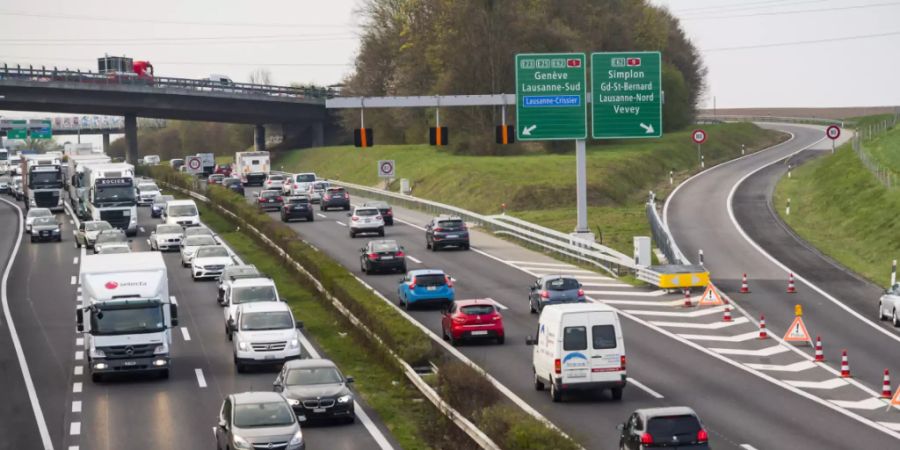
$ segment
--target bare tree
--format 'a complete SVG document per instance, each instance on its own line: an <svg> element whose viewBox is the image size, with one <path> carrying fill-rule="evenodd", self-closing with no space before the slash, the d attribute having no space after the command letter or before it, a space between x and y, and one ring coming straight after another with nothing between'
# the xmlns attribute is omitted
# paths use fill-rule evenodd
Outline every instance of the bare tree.
<svg viewBox="0 0 900 450"><path fill-rule="evenodd" d="M271 85L272 83L272 75L270 70L265 68L258 68L250 73L249 78L250 83L254 84Z"/></svg>

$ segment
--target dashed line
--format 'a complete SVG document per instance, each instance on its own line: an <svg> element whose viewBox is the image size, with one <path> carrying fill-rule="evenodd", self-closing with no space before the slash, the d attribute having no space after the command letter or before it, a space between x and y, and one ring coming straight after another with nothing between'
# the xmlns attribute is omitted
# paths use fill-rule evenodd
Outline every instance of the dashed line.
<svg viewBox="0 0 900 450"><path fill-rule="evenodd" d="M186 341L190 341L191 339L191 337L187 328L188 327L181 327L181 331L184 339Z"/></svg>
<svg viewBox="0 0 900 450"><path fill-rule="evenodd" d="M80 435L81 431L81 422L72 422L70 425L70 435Z"/></svg>
<svg viewBox="0 0 900 450"><path fill-rule="evenodd" d="M741 444L740 447L745 450L757 450L756 448L748 444Z"/></svg>
<svg viewBox="0 0 900 450"><path fill-rule="evenodd" d="M77 283L77 276L73 275L72 277L71 275L71 279L70 281L71 285L76 285Z"/></svg>
<svg viewBox="0 0 900 450"><path fill-rule="evenodd" d="M72 413L80 413L82 410L82 402L80 401L73 401L72 404Z"/></svg>
<svg viewBox="0 0 900 450"><path fill-rule="evenodd" d="M74 224L74 221L70 219L68 222L71 224Z"/></svg>
<svg viewBox="0 0 900 450"><path fill-rule="evenodd" d="M76 338L76 346L83 346L84 340L83 338Z"/></svg>
<svg viewBox="0 0 900 450"><path fill-rule="evenodd" d="M75 376L79 376L83 375L84 367L80 365L74 367L74 374Z"/></svg>
<svg viewBox="0 0 900 450"><path fill-rule="evenodd" d="M73 264L77 265L79 260L79 258L78 257L74 257L73 260Z"/></svg>
<svg viewBox="0 0 900 450"><path fill-rule="evenodd" d="M411 256L412 255L407 255L406 258L418 264L422 264L422 261L418 260L418 259Z"/></svg>
<svg viewBox="0 0 900 450"><path fill-rule="evenodd" d="M73 393L81 393L83 389L83 383L81 382L74 382L73 385Z"/></svg>
<svg viewBox="0 0 900 450"><path fill-rule="evenodd" d="M643 390L652 396L657 399L662 399L665 397L661 394L660 394L642 383L638 381L633 377L628 377L628 382L639 388Z"/></svg>
<svg viewBox="0 0 900 450"><path fill-rule="evenodd" d="M75 354L75 359L76 361L83 360L84 358L84 351L76 351Z"/></svg>
<svg viewBox="0 0 900 450"><path fill-rule="evenodd" d="M495 306L503 310L507 310L509 309L508 307L493 299L488 298Z"/></svg>
<svg viewBox="0 0 900 450"><path fill-rule="evenodd" d="M317 212L317 216L318 216L322 218L327 218L328 216L324 214L318 213Z"/></svg>
<svg viewBox="0 0 900 450"><path fill-rule="evenodd" d="M196 368L195 372L197 379L200 388L206 388L207 384L203 374L202 369Z"/></svg>
<svg viewBox="0 0 900 450"><path fill-rule="evenodd" d="M336 222L338 225L346 227L347 225L344 223L340 221L336 221Z"/></svg>
<svg viewBox="0 0 900 450"><path fill-rule="evenodd" d="M151 243L149 239L146 239L146 243L149 247L151 244Z"/></svg>
<svg viewBox="0 0 900 450"><path fill-rule="evenodd" d="M73 445L74 446L70 446L69 445L68 450L79 450L79 446Z"/></svg>

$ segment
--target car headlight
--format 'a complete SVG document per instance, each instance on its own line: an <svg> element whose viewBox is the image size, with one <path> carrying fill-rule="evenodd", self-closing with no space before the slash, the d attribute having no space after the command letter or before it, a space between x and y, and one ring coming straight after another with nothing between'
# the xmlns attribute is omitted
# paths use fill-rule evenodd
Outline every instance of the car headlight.
<svg viewBox="0 0 900 450"><path fill-rule="evenodd" d="M301 403L300 400L287 398L288 399L286 399L290 406L297 406Z"/></svg>
<svg viewBox="0 0 900 450"><path fill-rule="evenodd" d="M238 346L239 350L243 351L247 351L248 350L248 346L247 342L243 341L239 341L238 344Z"/></svg>
<svg viewBox="0 0 900 450"><path fill-rule="evenodd" d="M59 234L60 232L60 230L59 229L56 229L52 230L52 233L55 234Z"/></svg>
<svg viewBox="0 0 900 450"><path fill-rule="evenodd" d="M99 349L90 349L89 354L92 359L102 358L106 358L105 352Z"/></svg>
<svg viewBox="0 0 900 450"><path fill-rule="evenodd" d="M247 440L240 436L234 434L233 438L234 450L251 450L253 447Z"/></svg>
<svg viewBox="0 0 900 450"><path fill-rule="evenodd" d="M154 355L166 354L169 352L168 351L165 345L159 345L155 347L154 351Z"/></svg>
<svg viewBox="0 0 900 450"><path fill-rule="evenodd" d="M137 216L132 215L130 219L131 224L132 223L136 223L137 221Z"/></svg>
<svg viewBox="0 0 900 450"><path fill-rule="evenodd" d="M348 395L341 396L337 398L337 402L341 404L345 404L350 402L352 400L352 396L348 394Z"/></svg>
<svg viewBox="0 0 900 450"><path fill-rule="evenodd" d="M299 445L303 442L303 439L302 430L298 430L292 437L288 444L292 446Z"/></svg>
<svg viewBox="0 0 900 450"><path fill-rule="evenodd" d="M299 340L295 338L290 341L291 348L298 348L299 346Z"/></svg>

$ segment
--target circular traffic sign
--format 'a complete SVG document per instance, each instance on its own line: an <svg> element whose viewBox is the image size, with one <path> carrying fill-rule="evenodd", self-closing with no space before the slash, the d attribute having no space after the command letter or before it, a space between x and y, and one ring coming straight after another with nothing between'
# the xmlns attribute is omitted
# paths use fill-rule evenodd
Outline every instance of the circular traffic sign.
<svg viewBox="0 0 900 450"><path fill-rule="evenodd" d="M389 175L393 174L394 170L393 162L391 161L383 161L380 166L380 170L381 174L385 175Z"/></svg>
<svg viewBox="0 0 900 450"><path fill-rule="evenodd" d="M701 129L697 129L692 132L692 139L695 143L700 144L704 143L707 139L707 135L705 131Z"/></svg>
<svg viewBox="0 0 900 450"><path fill-rule="evenodd" d="M840 136L841 132L840 127L836 125L831 125L826 128L826 136L832 140L836 140Z"/></svg>
<svg viewBox="0 0 900 450"><path fill-rule="evenodd" d="M188 165L190 169L195 170L199 170L201 167L201 162L200 158L194 157L195 158L190 158L188 161Z"/></svg>

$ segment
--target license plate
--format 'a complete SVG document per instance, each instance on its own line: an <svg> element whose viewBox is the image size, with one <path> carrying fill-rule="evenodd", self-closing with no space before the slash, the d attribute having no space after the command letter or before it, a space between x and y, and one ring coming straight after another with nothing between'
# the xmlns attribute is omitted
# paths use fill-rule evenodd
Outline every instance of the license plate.
<svg viewBox="0 0 900 450"><path fill-rule="evenodd" d="M583 378L587 377L587 373L588 372L579 370L580 371L569 371L567 374L569 378Z"/></svg>
<svg viewBox="0 0 900 450"><path fill-rule="evenodd" d="M275 355L266 355L265 354L264 359L269 360L275 359Z"/></svg>
<svg viewBox="0 0 900 450"><path fill-rule="evenodd" d="M457 238L460 236L458 235L448 235L447 238Z"/></svg>
<svg viewBox="0 0 900 450"><path fill-rule="evenodd" d="M122 363L124 364L122 365L127 366L135 366L136 364L136 362L134 361L126 361Z"/></svg>
<svg viewBox="0 0 900 450"><path fill-rule="evenodd" d="M435 286L428 286L427 289L429 291L434 291L438 288Z"/></svg>
<svg viewBox="0 0 900 450"><path fill-rule="evenodd" d="M395 257L391 256L382 256L381 259L384 260L391 260Z"/></svg>
<svg viewBox="0 0 900 450"><path fill-rule="evenodd" d="M370 221L370 219L364 219L363 222L365 223L369 223Z"/></svg>
<svg viewBox="0 0 900 450"><path fill-rule="evenodd" d="M474 336L488 335L487 334L489 333L485 330L481 330L477 331L473 331L470 333Z"/></svg>
<svg viewBox="0 0 900 450"><path fill-rule="evenodd" d="M315 413L322 413L326 412L326 409L324 408L314 408L313 411Z"/></svg>

